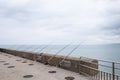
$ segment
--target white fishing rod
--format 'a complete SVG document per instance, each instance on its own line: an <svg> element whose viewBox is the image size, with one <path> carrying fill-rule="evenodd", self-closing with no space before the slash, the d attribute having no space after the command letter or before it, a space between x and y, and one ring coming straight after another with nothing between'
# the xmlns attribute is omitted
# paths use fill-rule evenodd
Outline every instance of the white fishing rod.
<svg viewBox="0 0 120 80"><path fill-rule="evenodd" d="M40 50L42 46L39 46L30 51L36 53L37 53L39 48Z"/></svg>
<svg viewBox="0 0 120 80"><path fill-rule="evenodd" d="M49 47L49 45L47 45L45 46L39 50L40 53L45 49Z"/></svg>
<svg viewBox="0 0 120 80"><path fill-rule="evenodd" d="M12 45L7 49L11 49L15 50L19 48L19 46L17 45Z"/></svg>
<svg viewBox="0 0 120 80"><path fill-rule="evenodd" d="M31 45L28 46L27 44L28 47L24 48L23 52L24 51L27 51L32 48L34 47Z"/></svg>
<svg viewBox="0 0 120 80"><path fill-rule="evenodd" d="M22 51L28 51L30 49L34 48L34 46L30 45L29 46L27 45L27 47L24 47L22 50ZM32 51L35 51L36 50L36 48L33 50ZM21 46L20 48L26 45ZM40 47L37 47L38 50ZM30 50L31 51L31 50Z"/></svg>
<svg viewBox="0 0 120 80"><path fill-rule="evenodd" d="M51 42L47 45L46 44L43 48L42 47L39 51L41 54L43 50L44 50L53 44L53 41Z"/></svg>
<svg viewBox="0 0 120 80"><path fill-rule="evenodd" d="M29 48L30 50L28 51L34 52L32 51L36 51L34 50L40 46L33 45L33 47Z"/></svg>
<svg viewBox="0 0 120 80"><path fill-rule="evenodd" d="M18 45L14 45L16 46L15 50L20 50L24 45L25 47L25 43Z"/></svg>
<svg viewBox="0 0 120 80"><path fill-rule="evenodd" d="M35 46L30 46L28 47L24 50L28 50L33 48L34 49L29 51L37 53L38 51L36 50L41 49L42 49L41 46L39 46L36 48L33 47Z"/></svg>
<svg viewBox="0 0 120 80"><path fill-rule="evenodd" d="M15 45L10 45L5 49L14 49Z"/></svg>
<svg viewBox="0 0 120 80"><path fill-rule="evenodd" d="M44 50L46 50L50 45L51 47L51 43L47 45L46 45L40 49L40 50L36 52L37 54L39 51L40 55L40 56L45 53L41 52ZM36 61L36 54L34 56L34 61ZM53 41L52 40L52 42L53 42ZM39 47L38 48L39 50Z"/></svg>
<svg viewBox="0 0 120 80"><path fill-rule="evenodd" d="M14 49L19 46L15 45L8 45L8 47L7 48L5 47L3 48L9 49Z"/></svg>
<svg viewBox="0 0 120 80"><path fill-rule="evenodd" d="M50 61L61 52L65 49L71 45L71 43L67 45L66 45L58 51L55 53L57 54L55 54L48 59L47 61L48 65Z"/></svg>
<svg viewBox="0 0 120 80"><path fill-rule="evenodd" d="M16 50L18 46L19 45L12 45L13 47L9 48L15 50Z"/></svg>
<svg viewBox="0 0 120 80"><path fill-rule="evenodd" d="M74 48L62 59L59 63L60 67L61 65L68 56L69 56L77 49L81 46L83 42L82 42Z"/></svg>

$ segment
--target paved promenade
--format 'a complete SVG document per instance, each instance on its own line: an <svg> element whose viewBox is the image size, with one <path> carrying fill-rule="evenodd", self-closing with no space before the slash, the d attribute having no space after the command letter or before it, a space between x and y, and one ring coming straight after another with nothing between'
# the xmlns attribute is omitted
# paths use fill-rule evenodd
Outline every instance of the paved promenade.
<svg viewBox="0 0 120 80"><path fill-rule="evenodd" d="M0 80L63 80L67 80L67 78L65 79L65 77L73 77L75 78L72 80L88 80L88 78L77 73L69 71L59 68L53 67L54 66L45 65L41 63L36 62L22 58L15 56L3 53L0 52ZM56 73L49 73L49 71L56 71Z"/></svg>

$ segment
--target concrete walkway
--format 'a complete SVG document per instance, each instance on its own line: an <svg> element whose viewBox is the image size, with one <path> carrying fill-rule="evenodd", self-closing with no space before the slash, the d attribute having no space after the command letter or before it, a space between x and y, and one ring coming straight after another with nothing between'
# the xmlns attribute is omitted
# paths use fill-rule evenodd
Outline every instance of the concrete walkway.
<svg viewBox="0 0 120 80"><path fill-rule="evenodd" d="M54 67L47 65L45 65L41 63L35 62L30 60L26 60L26 59L11 55L3 53L0 52L0 80L66 80L65 77L70 76L74 77L75 79L73 80L88 80L88 78L77 73L69 71L59 68ZM33 75L33 77L27 78L22 77L26 75ZM53 70L57 72L55 73L48 73L48 71L53 71ZM35 64L33 65L28 65L30 64ZM10 67L11 66L13 67ZM9 67L11 68L8 68Z"/></svg>

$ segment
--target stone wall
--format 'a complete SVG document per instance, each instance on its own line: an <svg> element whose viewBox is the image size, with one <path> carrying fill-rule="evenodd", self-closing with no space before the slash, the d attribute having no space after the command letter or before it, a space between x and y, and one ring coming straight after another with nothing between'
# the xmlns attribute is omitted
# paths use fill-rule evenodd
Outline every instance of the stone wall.
<svg viewBox="0 0 120 80"><path fill-rule="evenodd" d="M98 71L91 69L89 67L93 68L98 69L98 61L93 59L87 58L80 58L72 57L68 57L63 61L62 61L65 57L66 56L57 55L54 57L52 56L54 56L53 54L43 53L37 53L29 52L14 50L0 48L0 51L5 53L17 56L24 58L30 59L31 60L35 60L42 63L47 64L47 63L52 66L57 66L62 68L65 69L76 72L81 73L81 72L87 74L91 76L93 76L97 75ZM48 63L48 60L52 57L53 57L50 61ZM60 65L61 60L62 62ZM82 66L83 65L85 66ZM86 66L88 67L85 67Z"/></svg>

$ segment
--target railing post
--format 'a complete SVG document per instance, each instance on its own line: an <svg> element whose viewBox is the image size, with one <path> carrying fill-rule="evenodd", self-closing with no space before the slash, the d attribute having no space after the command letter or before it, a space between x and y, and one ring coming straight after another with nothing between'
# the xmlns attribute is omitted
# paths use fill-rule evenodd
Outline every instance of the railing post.
<svg viewBox="0 0 120 80"><path fill-rule="evenodd" d="M113 79L111 80L115 80L115 64L116 63L112 62L112 77Z"/></svg>

